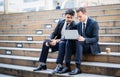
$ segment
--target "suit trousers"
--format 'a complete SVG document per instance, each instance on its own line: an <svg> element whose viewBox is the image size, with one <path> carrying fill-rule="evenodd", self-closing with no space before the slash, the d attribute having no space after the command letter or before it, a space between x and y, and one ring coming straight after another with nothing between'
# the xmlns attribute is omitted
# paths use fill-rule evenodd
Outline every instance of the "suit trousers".
<svg viewBox="0 0 120 77"><path fill-rule="evenodd" d="M65 54L66 45L66 41L64 40L62 41L60 41L59 44L59 50L57 59L56 63L59 64L63 64L63 62Z"/></svg>
<svg viewBox="0 0 120 77"><path fill-rule="evenodd" d="M59 63L63 63L64 56L65 50L65 41L61 41L57 43L56 44L55 46L49 45L51 46L46 46L46 41L44 41L43 44L41 54L39 58L39 62L43 62L46 63L49 51L49 48L51 48L52 52L59 51L58 54L59 55L56 62Z"/></svg>
<svg viewBox="0 0 120 77"><path fill-rule="evenodd" d="M81 65L82 55L85 54L90 54L91 53L90 49L90 45L88 44L86 44L83 42L76 41L76 48L75 57L75 61L76 65ZM70 44L67 44L68 48L66 51L66 55L65 60L66 65L70 65L71 58L72 52L70 48L69 47Z"/></svg>
<svg viewBox="0 0 120 77"><path fill-rule="evenodd" d="M53 52L58 51L59 46L59 42L58 44L57 42L55 46L51 46L50 44L50 46L46 46L46 42L48 41L44 40L42 47L42 50L39 58L39 62L43 62L46 63L49 51L50 47L52 51Z"/></svg>

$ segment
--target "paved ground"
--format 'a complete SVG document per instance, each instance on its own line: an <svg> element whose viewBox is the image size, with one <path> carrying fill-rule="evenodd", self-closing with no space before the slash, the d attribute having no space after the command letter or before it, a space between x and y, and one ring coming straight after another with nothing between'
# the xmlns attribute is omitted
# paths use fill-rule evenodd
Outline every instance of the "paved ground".
<svg viewBox="0 0 120 77"><path fill-rule="evenodd" d="M101 75L89 74L81 73L83 74L80 74L73 77L116 77L114 76L109 76Z"/></svg>
<svg viewBox="0 0 120 77"><path fill-rule="evenodd" d="M16 77L14 76L7 75L3 74L0 74L0 77Z"/></svg>

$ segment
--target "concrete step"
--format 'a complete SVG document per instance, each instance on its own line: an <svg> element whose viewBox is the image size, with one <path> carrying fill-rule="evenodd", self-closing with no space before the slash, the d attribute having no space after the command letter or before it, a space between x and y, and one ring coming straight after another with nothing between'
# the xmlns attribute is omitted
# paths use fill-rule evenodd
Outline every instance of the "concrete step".
<svg viewBox="0 0 120 77"><path fill-rule="evenodd" d="M120 64L120 59L119 61L120 56L120 52L112 52L108 54L106 52L102 52L96 55L89 55L91 54L87 55L84 54L83 59L83 61L94 62L103 62L112 63L116 63ZM39 57L41 53L40 51L17 51L13 50L13 51L8 50L10 51L5 51L1 50L0 54L1 54L0 58L1 56L1 61L5 61L7 60L4 58L9 57L9 59L11 55L11 58L15 57L15 58L19 57L20 59L21 57L28 58L36 58L38 60ZM55 59L57 58L58 52L54 52L56 53L50 53L48 54L48 58L52 58ZM72 60L76 59L75 58L74 54L72 57ZM6 61L8 62L12 61L14 60L8 60L10 61ZM2 59L3 58L5 59Z"/></svg>
<svg viewBox="0 0 120 77"><path fill-rule="evenodd" d="M100 16L102 15L96 16L90 16L97 21L106 20L120 20L120 15L118 14L116 15L106 15L102 16L104 15Z"/></svg>
<svg viewBox="0 0 120 77"><path fill-rule="evenodd" d="M94 6L88 7L89 10L96 9L100 9L98 10L103 9L110 9L119 8L120 6L120 4L109 4L107 5L98 6Z"/></svg>
<svg viewBox="0 0 120 77"><path fill-rule="evenodd" d="M100 34L99 37L99 42L108 42L115 43L113 42L120 43L120 39L119 41L120 37L119 34Z"/></svg>
<svg viewBox="0 0 120 77"><path fill-rule="evenodd" d="M9 41L19 41L20 44L20 41L26 41L29 39L26 39L31 37L32 39L32 41L43 41L44 39L48 39L50 36L50 34L42 34L42 31L40 31L40 32L35 34L35 35L33 35L29 34L31 35L27 34L26 35L24 34L14 34L16 35L12 34L13 35L9 34L10 35L6 34L8 35L4 34L6 35L0 35L0 42L4 42L6 41L7 43L7 39L9 43ZM113 42L111 43L115 42L120 43L119 37L120 39L120 34L100 34L99 37L99 41L102 42ZM2 45L4 45L3 43ZM49 31L48 30L48 32L49 32ZM41 33L41 34L40 35L40 33ZM36 34L37 34L38 35L36 35ZM5 41L4 41L4 40L5 40Z"/></svg>
<svg viewBox="0 0 120 77"><path fill-rule="evenodd" d="M120 46L119 48L120 44L118 43L106 43L100 42L99 45L100 43L100 47L101 51L105 51L106 48L110 48L111 50L111 52L119 52L120 48Z"/></svg>
<svg viewBox="0 0 120 77"><path fill-rule="evenodd" d="M118 20L113 21L115 20L108 21L110 20L105 20L107 21L98 21L99 26L102 27L113 27L117 26L115 27L120 26L120 21Z"/></svg>
<svg viewBox="0 0 120 77"><path fill-rule="evenodd" d="M13 76L4 74L0 74L0 77L15 77L17 76Z"/></svg>
<svg viewBox="0 0 120 77"><path fill-rule="evenodd" d="M53 17L51 16L51 18L48 17L42 18L37 16L37 17L31 19L15 19L15 18L12 18L12 19L4 19L0 21L4 21L4 23L8 23L8 24L15 24L16 22L13 22L16 21L16 20L19 21L19 23L22 23L23 24L23 23L25 24L25 23L33 23L34 22L35 25L35 22L43 23L43 22L46 23L46 22L50 22L51 21L51 22L54 22L54 19L63 19L62 15L61 17L54 17L54 16ZM105 20L109 20L110 21L110 20L114 20L115 21L115 20L120 20L120 15L119 14L113 14L113 15L97 15L97 16L91 16L91 18L95 19L96 21L105 21ZM78 21L78 19L77 18L75 18L75 21ZM32 22L30 22L31 20ZM37 18L38 17L38 18Z"/></svg>
<svg viewBox="0 0 120 77"><path fill-rule="evenodd" d="M38 41L43 40L48 38L48 35L31 35L27 34L21 35L16 34L12 35L14 34L10 34L8 35L0 35L0 40L5 40L18 41Z"/></svg>
<svg viewBox="0 0 120 77"><path fill-rule="evenodd" d="M33 71L34 67L29 67L16 65L6 64L0 63L1 68L0 66L1 69L0 70L3 70L1 73L12 74L13 74L20 77L28 77L29 74L29 77L89 77L87 76L92 77L97 77L95 76L100 77L116 77L114 76L103 75L95 74L82 73L80 74L71 76L66 73L64 74L54 74L56 75L51 74L53 70L51 69L46 69L48 70L33 72L32 69ZM5 72L4 68L5 69L7 70ZM13 71L10 71L11 70ZM16 72L18 73L15 73Z"/></svg>
<svg viewBox="0 0 120 77"><path fill-rule="evenodd" d="M7 16L8 17L4 16L4 19L8 19L9 17L9 19L13 17L16 19L17 17L17 19L20 18L34 18L34 16L38 17L42 17L40 18L45 17L47 17L44 15L48 14L46 15L50 17L50 15L53 16L58 16L64 13L65 12L65 8L64 10L51 10L36 12L29 13L25 13L11 14L7 15ZM100 9L101 6L100 5L99 9L87 9L88 11L89 16L90 15L94 15L107 14L119 14L119 10L120 10L119 8L109 8L105 9L104 7L104 9ZM0 15L1 18L3 16L1 15ZM92 7L95 8L96 8L96 7ZM118 6L117 5L117 7L118 7ZM97 8L98 8L99 7L97 7ZM96 10L97 10L97 11L96 12Z"/></svg>
<svg viewBox="0 0 120 77"><path fill-rule="evenodd" d="M27 24L23 24L15 25L10 24L8 25L6 24L2 25L1 23L0 27L0 30L16 30L14 29L20 30L18 29L30 30L43 29L54 29L56 26L58 24L53 22L49 23L38 23L40 22L33 24L34 23L30 24L29 23Z"/></svg>
<svg viewBox="0 0 120 77"><path fill-rule="evenodd" d="M81 68L83 73L92 73L96 74L109 75L120 76L119 71L120 73L120 64L113 63L109 63L97 62L82 62L81 64ZM28 66L32 66L33 68L33 66L37 67L38 65L37 59L35 58L31 58L29 57L30 58L24 58L26 59L22 60L21 61L22 57L21 58L17 57L19 59L15 60L16 59L14 56L13 58L15 58L15 59L11 59L11 61L9 56L7 59L6 57L6 61L4 60L5 61L1 63L3 63L17 65ZM55 64L56 60L57 59L48 59L47 61L47 65L49 69L54 69L56 66L56 62ZM73 60L71 63L71 66L72 70L75 66L74 64L75 64ZM3 60L2 58L1 62ZM27 61L25 60L27 59Z"/></svg>
<svg viewBox="0 0 120 77"><path fill-rule="evenodd" d="M40 24L46 24L55 23L55 20L57 20L60 18L53 18L51 19L46 20L48 21L44 20L12 20L6 21L8 20L0 21L0 25L4 25L2 26L7 25L17 25L18 26L23 25L24 26L31 25L35 26L33 25L39 25L40 27ZM15 23L15 21L16 21L16 22ZM58 21L56 21L56 22L57 22Z"/></svg>
<svg viewBox="0 0 120 77"><path fill-rule="evenodd" d="M120 43L105 43L105 42L101 42L99 43L101 51L105 51L106 48L111 48L111 52L120 52L119 50L120 50ZM19 47L0 47L1 49L11 50L11 49L14 50L15 49L15 50L35 50L36 51L37 48L37 52L39 50L40 51L40 48L42 44L41 41L35 41L35 42L37 42L37 43L41 43L41 45L40 46L38 46L39 44L34 44L32 45L32 43L34 43L34 41L33 42L28 42L28 43L31 43L31 46L29 46L28 48L19 48ZM37 45L38 48L35 47ZM21 43L18 43L18 44L21 44ZM16 46L17 46L17 43ZM32 46L35 45L35 46ZM30 44L29 44L30 45ZM19 45L18 46L19 46ZM24 47L24 46L23 46ZM27 46L26 46L27 47ZM30 47L31 47L31 48ZM34 47L35 47L35 48ZM30 49L29 48L30 48Z"/></svg>
<svg viewBox="0 0 120 77"><path fill-rule="evenodd" d="M4 40L0 40L0 46L3 47L14 47L18 48L16 47L21 48L42 48L42 45L43 41L10 41ZM113 36L109 35L111 36L102 36L99 38L100 42L104 42L108 43L106 42L111 43L109 42L114 43L116 43L114 42L119 43L120 43L120 39L119 41L120 36Z"/></svg>
<svg viewBox="0 0 120 77"><path fill-rule="evenodd" d="M53 19L51 20L45 21L47 20L37 21L34 20L30 21L20 21L16 20L16 22L12 21L1 21L0 25L0 29L2 30L7 29L5 30L12 29L45 29L46 28L45 25L51 25L53 30L56 26L58 24L54 21L57 19ZM110 27L115 26L113 27L117 26L120 26L120 21L118 20L111 20L113 21L105 20L107 21L100 20L102 21L98 21L100 27L103 26L103 27L107 27L112 26Z"/></svg>
<svg viewBox="0 0 120 77"><path fill-rule="evenodd" d="M42 45L43 41L5 41L1 40L0 42L0 46L3 47L12 47L25 48L42 48Z"/></svg>
<svg viewBox="0 0 120 77"><path fill-rule="evenodd" d="M40 29L42 28L32 28L32 25L30 30L30 28L16 28L18 29L14 28L5 27L7 28L4 27L4 29L2 25L0 31L0 34L37 34L38 32L42 32L38 34L48 34L52 33L54 29L53 28ZM119 32L120 28L119 26L117 27L100 27L99 33L102 34L116 34L114 33L119 34L120 34L120 30ZM45 26L43 27L45 28Z"/></svg>
<svg viewBox="0 0 120 77"><path fill-rule="evenodd" d="M97 11L95 10L90 9L92 10L88 10L88 14L89 16L102 15L107 15L116 14L120 14L120 9L119 8L109 9L111 8L107 9L98 9Z"/></svg>
<svg viewBox="0 0 120 77"><path fill-rule="evenodd" d="M120 34L120 27L100 27L99 33L102 34Z"/></svg>
<svg viewBox="0 0 120 77"><path fill-rule="evenodd" d="M66 10L50 10L48 11L37 12L27 13L23 13L15 14L1 15L0 16L1 17L0 20L10 20L14 18L14 20L21 20L32 19L39 18L37 19L42 18L48 18L57 17L61 17L62 15L65 11ZM90 16L103 15L117 14L119 14L120 13L120 9L119 8L109 9L111 8L107 9L97 9L97 11L92 9L93 10L88 10L88 15Z"/></svg>
<svg viewBox="0 0 120 77"><path fill-rule="evenodd" d="M33 29L23 29L19 28L21 29L11 29L7 30L7 29L0 30L0 34L27 34L25 35L30 34L37 34L41 35L42 34L51 34L52 33L54 29L36 29L38 28L31 30ZM109 28L106 27L104 28L100 28L99 33L102 34L120 34L120 27L107 27Z"/></svg>

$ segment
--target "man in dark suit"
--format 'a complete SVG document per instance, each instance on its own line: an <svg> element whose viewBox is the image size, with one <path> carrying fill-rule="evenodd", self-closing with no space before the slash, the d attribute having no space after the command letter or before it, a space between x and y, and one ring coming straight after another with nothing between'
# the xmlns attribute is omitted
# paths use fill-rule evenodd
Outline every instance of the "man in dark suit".
<svg viewBox="0 0 120 77"><path fill-rule="evenodd" d="M81 69L80 68L82 56L83 53L87 54L91 54L95 55L99 53L100 53L100 51L98 43L99 38L98 34L100 33L98 33L99 27L97 22L89 17L87 15L86 9L84 7L80 7L80 8L76 10L78 19L80 21L77 25L77 29L78 29L79 36L76 42L76 49L75 58L76 68L72 70L69 74L71 75L75 75L76 74L81 73ZM62 71L61 72L61 73L65 73L68 68L70 68L71 54L69 48L66 52L66 57L65 59L66 67L64 67Z"/></svg>
<svg viewBox="0 0 120 77"><path fill-rule="evenodd" d="M64 57L65 51L66 40L64 38L64 31L67 29L74 29L75 26L74 17L75 12L71 9L67 9L69 10L66 10L65 15L65 19L64 20L60 20L57 25L55 29L52 33L49 40L45 40L43 43L41 55L39 59L40 64L39 65L36 69L33 70L35 71L42 70L46 70L47 69L46 62L49 51L49 48L53 49L52 50L52 52L59 51L58 53L58 57L56 63L58 64L57 69L55 72L55 73L61 70L62 69L62 65Z"/></svg>
<svg viewBox="0 0 120 77"><path fill-rule="evenodd" d="M57 3L56 9L58 10L61 9L60 5L59 4L61 3Z"/></svg>

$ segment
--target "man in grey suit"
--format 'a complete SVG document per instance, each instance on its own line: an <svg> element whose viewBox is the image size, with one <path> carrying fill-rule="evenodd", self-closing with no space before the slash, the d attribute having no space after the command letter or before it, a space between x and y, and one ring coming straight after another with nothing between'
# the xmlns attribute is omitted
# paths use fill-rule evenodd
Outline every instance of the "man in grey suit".
<svg viewBox="0 0 120 77"><path fill-rule="evenodd" d="M81 73L80 64L81 66L82 55L83 53L96 55L96 54L100 53L100 49L98 44L99 36L98 37L99 31L99 27L97 22L89 17L87 15L86 9L84 7L80 7L80 8L76 10L78 19L80 21L77 25L77 29L79 34L79 36L76 42L76 49L75 58L76 68L72 70L69 74L71 75L75 75L76 74ZM71 54L69 50L69 48L66 52L65 65L66 63L66 65L61 72L61 73L65 73L65 71L68 70L66 69L70 67L70 63L71 59L69 58L71 58Z"/></svg>

